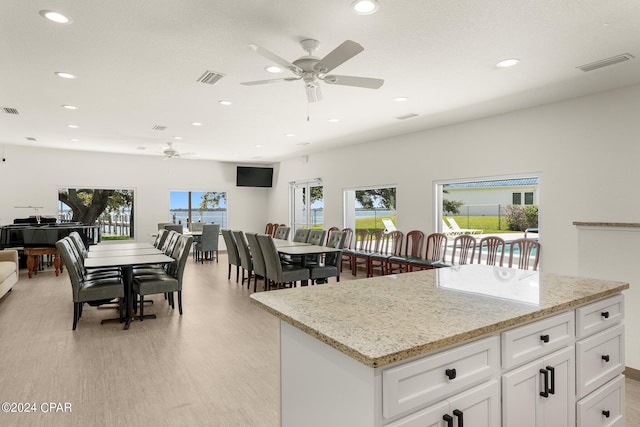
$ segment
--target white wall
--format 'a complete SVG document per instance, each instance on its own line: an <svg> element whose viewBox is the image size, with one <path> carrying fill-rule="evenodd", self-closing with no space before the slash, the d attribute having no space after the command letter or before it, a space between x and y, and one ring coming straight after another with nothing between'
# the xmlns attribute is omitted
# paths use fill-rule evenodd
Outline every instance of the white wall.
<svg viewBox="0 0 640 427"><path fill-rule="evenodd" d="M101 154L67 150L55 150L5 145L5 162L0 162L0 189L2 196L0 207L0 224L11 224L14 218L33 215L34 211L30 209L18 209L14 206L43 206L39 213L43 215L57 215L57 187L122 188L133 188L135 192L135 210L136 238L140 241L151 241L150 235L157 230L157 223L170 221L169 212L169 191L174 190L193 190L226 191L228 200L228 228L250 231L263 231L267 220L268 195L272 189L235 187L236 164L218 162L180 159L164 160L160 157Z"/></svg>
<svg viewBox="0 0 640 427"><path fill-rule="evenodd" d="M342 189L355 187L388 184L397 184L397 228L403 231L419 229L427 233L434 231L432 183L437 180L481 177L534 172L540 175L539 193L542 252L542 267L544 271L572 275L579 275L578 230L571 223L576 221L640 222L640 200L637 187L640 182L640 85L628 88L407 135L310 155L307 163L292 159L281 163L279 184L271 197L271 216L286 215L287 182L322 176L324 182L325 226L342 225ZM640 352L631 353L628 349L639 348L640 300L627 291L627 365L640 370ZM640 280L632 267L620 272L622 265L598 265L599 276L628 281L632 287L640 286ZM638 246L627 248L636 252L640 255Z"/></svg>

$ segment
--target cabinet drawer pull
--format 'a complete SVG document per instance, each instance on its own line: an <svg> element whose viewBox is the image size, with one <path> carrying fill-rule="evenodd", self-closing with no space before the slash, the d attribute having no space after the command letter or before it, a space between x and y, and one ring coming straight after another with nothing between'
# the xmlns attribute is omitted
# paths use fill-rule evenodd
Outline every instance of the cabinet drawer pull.
<svg viewBox="0 0 640 427"><path fill-rule="evenodd" d="M610 356L608 355L602 355L602 360L606 361L604 362L609 362L610 360Z"/></svg>
<svg viewBox="0 0 640 427"><path fill-rule="evenodd" d="M540 336L540 340L544 342L544 343L548 343L550 339L548 334L546 335L542 335Z"/></svg>
<svg viewBox="0 0 640 427"><path fill-rule="evenodd" d="M539 371L543 376L544 391L540 391L540 396L547 398L549 397L549 389L548 385L549 379L549 371L545 369L540 369Z"/></svg>
<svg viewBox="0 0 640 427"><path fill-rule="evenodd" d="M463 427L463 412L457 409L453 411L454 416L458 417L458 427Z"/></svg>
<svg viewBox="0 0 640 427"><path fill-rule="evenodd" d="M546 368L550 373L550 384L549 391L548 389L549 394L555 394L555 368L550 366L547 366Z"/></svg>
<svg viewBox="0 0 640 427"><path fill-rule="evenodd" d="M606 312L602 312L601 315L603 318L608 319L609 317L609 313L608 311Z"/></svg>
<svg viewBox="0 0 640 427"><path fill-rule="evenodd" d="M607 418L611 417L610 416L610 411L608 410L603 410L602 413L603 416Z"/></svg>
<svg viewBox="0 0 640 427"><path fill-rule="evenodd" d="M453 417L452 417L448 414L446 414L443 416L443 420L446 421L447 425L447 427L453 427Z"/></svg>
<svg viewBox="0 0 640 427"><path fill-rule="evenodd" d="M451 380L455 379L457 375L455 367L454 369L446 369L445 371L445 375L449 378L447 379Z"/></svg>

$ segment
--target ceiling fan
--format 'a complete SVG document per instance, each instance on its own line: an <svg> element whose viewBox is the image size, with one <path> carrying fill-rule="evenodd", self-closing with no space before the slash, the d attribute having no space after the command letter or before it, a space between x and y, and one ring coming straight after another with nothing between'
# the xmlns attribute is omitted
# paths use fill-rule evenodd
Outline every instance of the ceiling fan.
<svg viewBox="0 0 640 427"><path fill-rule="evenodd" d="M162 152L166 159L180 158L186 156L191 156L195 154L193 153L181 153L173 147L173 143L171 142L167 142L167 147L165 147L162 151Z"/></svg>
<svg viewBox="0 0 640 427"><path fill-rule="evenodd" d="M308 102L316 102L322 99L319 81L330 84L376 89L380 88L385 80L374 78L328 74L334 69L364 50L361 45L351 40L347 40L321 59L313 55L320 45L317 40L307 39L300 42L302 48L308 54L290 62L263 48L252 43L248 47L260 55L291 71L297 77L292 77L244 82L243 85L257 85L300 80L304 80Z"/></svg>

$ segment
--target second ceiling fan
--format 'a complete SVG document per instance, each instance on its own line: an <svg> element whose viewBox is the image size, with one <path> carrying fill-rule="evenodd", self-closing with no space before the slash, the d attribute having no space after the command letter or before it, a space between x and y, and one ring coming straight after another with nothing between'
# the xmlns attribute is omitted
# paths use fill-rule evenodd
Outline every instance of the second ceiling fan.
<svg viewBox="0 0 640 427"><path fill-rule="evenodd" d="M307 39L300 42L307 55L290 62L271 52L259 46L252 44L247 46L260 55L291 71L297 77L291 77L245 82L240 84L247 85L257 85L300 80L304 80L308 103L322 100L322 96L319 81L330 84L376 89L380 88L384 82L382 79L363 77L328 74L334 69L364 50L360 44L350 40L346 40L322 59L313 55L320 45L317 40Z"/></svg>

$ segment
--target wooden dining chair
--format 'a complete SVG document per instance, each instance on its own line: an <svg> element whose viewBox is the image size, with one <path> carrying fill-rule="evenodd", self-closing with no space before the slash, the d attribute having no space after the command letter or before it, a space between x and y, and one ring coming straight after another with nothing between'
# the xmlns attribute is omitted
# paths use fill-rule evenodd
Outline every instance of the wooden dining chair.
<svg viewBox="0 0 640 427"><path fill-rule="evenodd" d="M399 229L388 233L383 233L378 251L370 255L368 259L367 270L367 277L372 277L376 269L379 269L381 275L389 274L387 266L388 266L388 260L393 256L399 256L402 250L403 234Z"/></svg>
<svg viewBox="0 0 640 427"><path fill-rule="evenodd" d="M481 264L502 266L504 259L506 245L505 240L497 236L487 236L482 238L478 244L478 250L477 263Z"/></svg>
<svg viewBox="0 0 640 427"><path fill-rule="evenodd" d="M467 234L456 236L453 242L452 256L450 262L453 265L464 265L473 263L475 255L477 243L474 236Z"/></svg>
<svg viewBox="0 0 640 427"><path fill-rule="evenodd" d="M386 270L388 274L392 274L408 272L411 260L420 259L424 242L425 234L419 230L413 230L408 232L404 238L405 241L404 246L404 251L397 255L394 255L388 258Z"/></svg>
<svg viewBox="0 0 640 427"><path fill-rule="evenodd" d="M351 262L352 275L356 277L359 266L364 266L366 272L366 270L370 255L379 251L379 247L383 234L383 230L370 230L365 236L363 241L362 241L359 249L353 251Z"/></svg>
<svg viewBox="0 0 640 427"><path fill-rule="evenodd" d="M412 258L409 262L409 271L416 271L436 268L437 267L444 266L448 237L443 233L431 233L426 238L426 249L424 258Z"/></svg>
<svg viewBox="0 0 640 427"><path fill-rule="evenodd" d="M541 247L540 243L532 239L524 238L517 239L510 242L510 250L508 266L511 268L526 269L532 268L535 272L538 268Z"/></svg>

